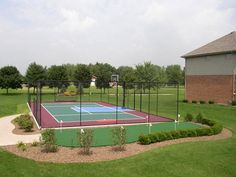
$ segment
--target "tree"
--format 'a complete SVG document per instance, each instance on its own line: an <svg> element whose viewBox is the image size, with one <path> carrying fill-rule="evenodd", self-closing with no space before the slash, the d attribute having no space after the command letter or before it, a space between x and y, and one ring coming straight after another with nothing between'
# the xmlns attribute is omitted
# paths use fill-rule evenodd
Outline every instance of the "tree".
<svg viewBox="0 0 236 177"><path fill-rule="evenodd" d="M53 65L48 69L47 74L49 80L56 80L63 81L68 80L67 72L65 67L63 66L59 66ZM53 87L53 86L58 88L58 93L59 91L59 89L63 87L63 86L67 87L69 83L63 82L65 83L61 82L57 82L55 83L50 83L49 86L52 87Z"/></svg>
<svg viewBox="0 0 236 177"><path fill-rule="evenodd" d="M160 83L166 83L167 82L167 78L166 71L165 67L159 67L158 65L157 74L157 82Z"/></svg>
<svg viewBox="0 0 236 177"><path fill-rule="evenodd" d="M37 81L42 80L46 80L47 76L46 67L44 67L41 65L39 65L34 62L35 63L31 63L28 67L26 73L26 80L28 83L29 87L33 87L34 89L33 93L34 92L35 94L35 89L37 86L36 80Z"/></svg>
<svg viewBox="0 0 236 177"><path fill-rule="evenodd" d="M117 72L119 76L119 81L122 82L126 82L126 87L129 89L135 88L134 87L133 81L134 83L136 79L135 70L134 68L127 66L120 66L117 70Z"/></svg>
<svg viewBox="0 0 236 177"><path fill-rule="evenodd" d="M22 77L20 73L17 69L16 67L12 66L6 66L0 69L0 86L2 89L6 89L6 93L8 94L9 87L10 88L14 89L21 88L22 88L21 83L22 85Z"/></svg>
<svg viewBox="0 0 236 177"><path fill-rule="evenodd" d="M183 83L183 75L180 65L169 65L168 67L167 65L166 71L168 84L178 84Z"/></svg>
<svg viewBox="0 0 236 177"><path fill-rule="evenodd" d="M150 87L153 87L157 84L152 82L158 82L158 70L159 66L155 65L154 65L150 62L144 62L144 64L142 64L136 65L136 71L137 81L142 82L143 82L142 86L140 83L138 86L138 88L143 88L145 94L145 90Z"/></svg>
<svg viewBox="0 0 236 177"><path fill-rule="evenodd" d="M117 70L117 72L119 76L119 81L121 82L125 82L123 81L128 82L134 82L136 80L135 69L131 67L127 66L120 66Z"/></svg>
<svg viewBox="0 0 236 177"><path fill-rule="evenodd" d="M105 89L111 87L109 86L109 82L111 79L111 75L116 72L116 69L112 66L110 64L104 63L96 63L96 64L92 66L90 64L90 66L92 70L92 74L96 76L97 77L96 82L96 86L99 88L103 88L105 93Z"/></svg>
<svg viewBox="0 0 236 177"><path fill-rule="evenodd" d="M137 80L141 82L156 82L157 80L157 67L150 62L143 62L145 63L136 65L136 70Z"/></svg>
<svg viewBox="0 0 236 177"><path fill-rule="evenodd" d="M62 67L63 65L66 69L66 73L67 73L68 80L74 80L74 75L76 67L76 65L74 64L63 64Z"/></svg>
<svg viewBox="0 0 236 177"><path fill-rule="evenodd" d="M88 88L90 85L91 77L92 77L91 73L90 68L88 65L82 64L77 64L75 68L74 75L74 79L77 80L82 83L84 88Z"/></svg>

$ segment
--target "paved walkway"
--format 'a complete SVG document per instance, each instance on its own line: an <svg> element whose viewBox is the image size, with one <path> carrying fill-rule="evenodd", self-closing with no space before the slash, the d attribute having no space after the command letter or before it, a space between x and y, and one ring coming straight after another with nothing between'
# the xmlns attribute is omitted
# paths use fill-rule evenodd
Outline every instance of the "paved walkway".
<svg viewBox="0 0 236 177"><path fill-rule="evenodd" d="M17 135L12 133L12 131L15 127L11 122L17 115L11 115L13 116L9 116L0 118L0 146L9 145L17 144L19 141L23 141L25 143L30 143L34 141L35 140L39 141L40 134L28 135Z"/></svg>

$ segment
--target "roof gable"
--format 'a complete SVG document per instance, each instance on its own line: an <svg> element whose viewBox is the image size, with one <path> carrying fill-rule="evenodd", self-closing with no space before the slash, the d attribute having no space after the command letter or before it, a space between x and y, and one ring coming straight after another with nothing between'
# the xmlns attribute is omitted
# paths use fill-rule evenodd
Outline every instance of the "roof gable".
<svg viewBox="0 0 236 177"><path fill-rule="evenodd" d="M231 53L236 52L236 31L234 31L220 38L205 45L190 52L182 56L184 58L189 58L201 56L206 56L220 54Z"/></svg>

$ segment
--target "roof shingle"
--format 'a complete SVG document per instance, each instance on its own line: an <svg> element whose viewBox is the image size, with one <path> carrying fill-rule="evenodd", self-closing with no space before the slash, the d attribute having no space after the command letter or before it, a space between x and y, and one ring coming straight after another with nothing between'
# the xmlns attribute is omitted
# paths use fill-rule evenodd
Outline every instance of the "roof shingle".
<svg viewBox="0 0 236 177"><path fill-rule="evenodd" d="M236 31L234 31L220 38L205 45L190 52L180 57L185 58L190 58L202 56L206 56L213 55L231 53L236 53Z"/></svg>

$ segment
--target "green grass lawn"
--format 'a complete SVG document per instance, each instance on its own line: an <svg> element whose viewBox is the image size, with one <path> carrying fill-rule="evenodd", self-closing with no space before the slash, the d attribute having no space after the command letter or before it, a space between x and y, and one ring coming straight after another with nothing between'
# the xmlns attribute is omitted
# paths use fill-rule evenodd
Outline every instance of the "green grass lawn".
<svg viewBox="0 0 236 177"><path fill-rule="evenodd" d="M0 149L0 176L7 177L21 176L30 177L39 177L44 176L51 177L55 176L59 177L76 176L100 176L107 177L116 176L118 177L123 176L136 177L134 176L151 177L165 177L169 176L180 177L232 177L236 176L236 135L236 109L229 106L217 105L210 105L188 104L180 103L180 113L182 117L188 112L196 115L201 111L207 118L215 120L221 123L226 127L233 131L233 137L229 139L207 142L203 142L185 143L156 149L137 155L127 158L106 162L78 164L66 164L42 163L19 157ZM15 91L10 91L11 95L4 95L4 91L0 91L0 116L3 116L27 111L27 106L25 105L27 98L24 90L20 90L15 93ZM163 106L163 113L166 106ZM174 116L171 110L172 117L176 117Z"/></svg>

